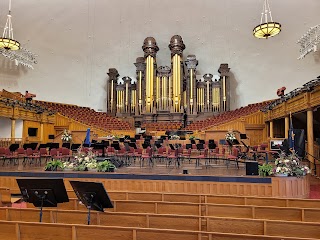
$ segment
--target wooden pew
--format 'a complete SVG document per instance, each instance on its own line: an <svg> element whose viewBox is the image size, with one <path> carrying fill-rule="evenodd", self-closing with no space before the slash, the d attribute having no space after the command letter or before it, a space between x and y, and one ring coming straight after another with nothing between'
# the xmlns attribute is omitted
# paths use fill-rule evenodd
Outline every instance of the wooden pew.
<svg viewBox="0 0 320 240"><path fill-rule="evenodd" d="M9 221L0 221L0 239L13 240L28 240L32 239L53 240L78 240L97 239L102 238L108 240L138 240L155 239L178 240L197 240L220 239L224 240L247 239L268 239L277 240L281 239L286 240L314 240L319 238L319 224L303 223L303 230L298 230L294 223L285 223L277 221L269 221L233 219L222 219L212 218L207 220L208 231L217 230L217 232L181 230L147 228L131 227L124 227L106 226L71 224L44 223ZM247 234L248 229L253 229L254 234ZM279 236L280 233L289 236Z"/></svg>
<svg viewBox="0 0 320 240"><path fill-rule="evenodd" d="M247 206L227 204L205 204L185 203L163 202L128 201L120 200L114 202L114 209L107 209L107 212L137 213L158 214L188 215L197 216L206 216L223 217L238 218L261 219L292 221L315 222L320 222L320 209L304 208L273 207L257 206ZM70 199L69 203L58 204L58 209L63 210L79 210L86 211L85 206L80 204L77 199ZM33 208L33 205L29 204L29 207Z"/></svg>

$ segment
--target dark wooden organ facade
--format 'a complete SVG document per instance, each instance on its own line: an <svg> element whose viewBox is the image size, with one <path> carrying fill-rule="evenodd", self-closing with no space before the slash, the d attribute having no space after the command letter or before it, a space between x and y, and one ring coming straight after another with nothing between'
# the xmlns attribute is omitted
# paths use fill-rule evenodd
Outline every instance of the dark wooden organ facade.
<svg viewBox="0 0 320 240"><path fill-rule="evenodd" d="M230 85L228 77L230 69L227 64L221 64L218 70L220 77L219 79L213 79L213 74L209 73L203 75L203 79L197 79L197 69L198 61L195 55L188 55L184 60L183 53L185 46L180 35L176 35L171 38L169 46L171 53L171 66L158 66L156 60L156 55L159 50L156 41L153 37L147 37L144 41L142 48L144 52L144 57L138 57L134 64L136 67L136 81L127 76L122 78L123 81L119 81L119 74L116 68L110 68L108 73L109 77L107 84L107 112L118 117L134 117L135 122L141 122L182 121L185 119L192 121L201 114L210 116L230 110Z"/></svg>

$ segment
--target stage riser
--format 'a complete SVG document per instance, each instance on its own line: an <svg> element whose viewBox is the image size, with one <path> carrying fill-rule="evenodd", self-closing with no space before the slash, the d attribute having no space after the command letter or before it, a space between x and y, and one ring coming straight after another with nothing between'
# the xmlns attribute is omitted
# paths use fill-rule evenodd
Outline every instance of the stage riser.
<svg viewBox="0 0 320 240"><path fill-rule="evenodd" d="M261 183L226 182L182 181L177 181L171 180L166 181L162 180L154 180L110 179L88 178L79 178L65 179L66 190L73 190L68 180L102 182L107 190L108 191L119 191L142 192L155 192L178 193L203 194L222 195L248 196L269 197L298 198L305 198L309 196L310 186L309 176L300 178L288 177L277 177L271 178L272 182L271 184ZM18 186L16 182L16 177L0 177L0 187L5 187L16 193L19 193ZM46 177L51 177L48 173ZM29 173L29 177L33 175Z"/></svg>

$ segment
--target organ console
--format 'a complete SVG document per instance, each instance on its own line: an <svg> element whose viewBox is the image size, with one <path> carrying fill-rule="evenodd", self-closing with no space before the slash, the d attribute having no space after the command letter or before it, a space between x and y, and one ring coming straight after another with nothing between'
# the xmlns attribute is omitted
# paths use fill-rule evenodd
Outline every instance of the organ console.
<svg viewBox="0 0 320 240"><path fill-rule="evenodd" d="M181 36L175 34L171 39L168 46L171 52L171 66L157 66L156 55L159 50L156 41L153 37L148 37L144 40L142 48L144 53L144 57L138 57L134 64L136 68L136 79L132 79L128 76L122 77L122 81L119 81L119 74L116 68L110 68L108 73L109 77L107 84L107 112L115 116L122 117L133 116L136 122L171 121L178 121L183 122L186 113L188 121L192 121L200 114L205 114L210 115L223 112L230 110L229 77L229 73L230 69L227 64L221 64L218 70L220 77L219 79L214 79L212 74L208 73L203 75L203 77L199 76L197 71L198 61L195 55L189 54L184 61L183 52L186 47Z"/></svg>

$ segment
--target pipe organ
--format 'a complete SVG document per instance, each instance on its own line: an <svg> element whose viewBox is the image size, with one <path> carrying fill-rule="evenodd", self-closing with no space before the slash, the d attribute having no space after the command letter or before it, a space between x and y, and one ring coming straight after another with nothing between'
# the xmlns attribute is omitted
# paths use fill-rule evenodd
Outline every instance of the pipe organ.
<svg viewBox="0 0 320 240"><path fill-rule="evenodd" d="M110 68L108 73L109 77L107 84L107 112L113 115L121 117L134 117L136 122L171 121L183 121L183 115L187 114L188 121L193 121L198 115L212 115L230 110L229 77L229 73L230 69L227 64L221 64L218 70L220 74L219 79L214 79L212 73L205 74L201 77L197 72L198 61L195 55L188 55L184 61L183 52L186 47L180 35L173 35L168 46L171 52L171 67L165 66L157 66L156 55L159 50L156 41L153 37L148 37L144 40L142 48L144 53L144 57L138 57L134 64L136 68L136 80L126 76L119 82L119 72L114 68Z"/></svg>

